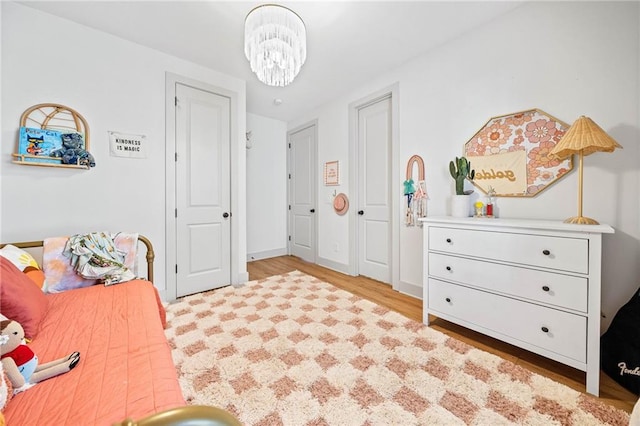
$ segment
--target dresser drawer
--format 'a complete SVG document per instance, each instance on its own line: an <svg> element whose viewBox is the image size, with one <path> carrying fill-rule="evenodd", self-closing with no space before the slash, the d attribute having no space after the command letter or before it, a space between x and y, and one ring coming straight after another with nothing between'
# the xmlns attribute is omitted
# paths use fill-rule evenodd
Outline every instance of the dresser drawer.
<svg viewBox="0 0 640 426"><path fill-rule="evenodd" d="M483 231L441 227L430 227L428 239L429 250L503 261L580 273L588 274L588 239L558 237L502 232Z"/></svg>
<svg viewBox="0 0 640 426"><path fill-rule="evenodd" d="M549 272L490 262L435 253L430 253L428 260L428 270L429 276L494 291L564 308L587 312L588 290L588 282L587 278L572 276L553 272Z"/></svg>
<svg viewBox="0 0 640 426"><path fill-rule="evenodd" d="M436 316L440 313L474 324L512 338L581 362L586 362L586 331L587 321L585 317L509 298L429 278L428 283L428 307Z"/></svg>

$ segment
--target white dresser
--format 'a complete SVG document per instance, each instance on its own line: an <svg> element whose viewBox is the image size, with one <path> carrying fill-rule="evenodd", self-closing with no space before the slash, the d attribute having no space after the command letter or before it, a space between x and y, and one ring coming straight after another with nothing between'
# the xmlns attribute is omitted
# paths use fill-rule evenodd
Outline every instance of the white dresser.
<svg viewBox="0 0 640 426"><path fill-rule="evenodd" d="M560 221L478 218L429 217L424 219L424 257L423 320L427 325L431 314L585 371L587 392L599 395L602 234L615 232L609 225L584 225L566 224Z"/></svg>

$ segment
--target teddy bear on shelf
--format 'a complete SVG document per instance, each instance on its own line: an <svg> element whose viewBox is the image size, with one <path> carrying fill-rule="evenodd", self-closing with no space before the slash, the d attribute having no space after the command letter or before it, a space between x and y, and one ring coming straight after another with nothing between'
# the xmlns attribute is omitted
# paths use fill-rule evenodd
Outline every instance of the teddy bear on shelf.
<svg viewBox="0 0 640 426"><path fill-rule="evenodd" d="M62 147L50 153L52 157L62 157L62 164L74 164L83 165L91 167L95 167L95 160L92 154L83 149L84 143L82 135L77 133L70 133L61 135L62 141Z"/></svg>
<svg viewBox="0 0 640 426"><path fill-rule="evenodd" d="M26 389L39 382L69 371L77 365L80 359L80 352L74 352L65 357L39 365L38 358L32 350L25 344L23 327L17 322L9 319L0 321L0 358L5 371L16 393Z"/></svg>

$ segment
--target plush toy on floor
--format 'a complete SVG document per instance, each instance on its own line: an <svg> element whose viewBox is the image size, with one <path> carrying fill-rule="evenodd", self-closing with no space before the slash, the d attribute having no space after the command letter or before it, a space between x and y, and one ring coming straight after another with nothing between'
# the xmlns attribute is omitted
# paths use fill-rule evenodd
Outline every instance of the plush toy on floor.
<svg viewBox="0 0 640 426"><path fill-rule="evenodd" d="M80 359L80 352L74 352L65 357L53 361L38 365L38 359L34 352L25 344L24 337L24 331L22 327L18 322L11 320L2 320L0 323L0 358L5 371L14 389L14 393L26 389L39 382L69 371L77 365Z"/></svg>

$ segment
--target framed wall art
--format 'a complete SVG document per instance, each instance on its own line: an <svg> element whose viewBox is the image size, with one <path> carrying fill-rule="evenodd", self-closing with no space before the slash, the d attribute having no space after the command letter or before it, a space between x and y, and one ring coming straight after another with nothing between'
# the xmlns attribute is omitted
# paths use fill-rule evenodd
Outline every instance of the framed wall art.
<svg viewBox="0 0 640 426"><path fill-rule="evenodd" d="M326 162L324 166L324 184L327 186L332 186L339 185L339 161L332 161L330 162Z"/></svg>
<svg viewBox="0 0 640 426"><path fill-rule="evenodd" d="M548 155L565 134L570 126L538 108L490 118L485 124L465 145L464 154L471 163L471 167L475 170L475 177L472 183L486 194L492 187L496 196L533 197L567 174L573 167L572 158L560 160Z"/></svg>

